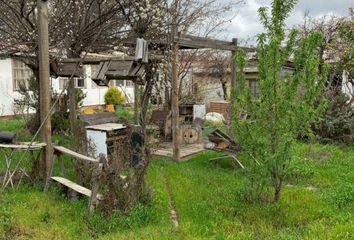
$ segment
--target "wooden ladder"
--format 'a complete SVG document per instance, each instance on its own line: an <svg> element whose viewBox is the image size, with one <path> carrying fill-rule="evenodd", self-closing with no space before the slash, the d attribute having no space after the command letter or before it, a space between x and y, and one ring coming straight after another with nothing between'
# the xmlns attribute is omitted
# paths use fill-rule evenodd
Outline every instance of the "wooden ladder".
<svg viewBox="0 0 354 240"><path fill-rule="evenodd" d="M79 193L85 196L89 197L89 209L91 213L97 204L99 200L103 200L103 194L98 193L99 185L99 178L102 173L103 163L105 159L104 155L100 155L98 159L93 158L80 154L69 149L61 146L53 146L54 150L54 158L57 157L60 161L60 166L63 177L55 176L51 176L51 179ZM63 158L61 158L61 155L66 155L72 157L70 158L88 162L94 165L95 167L92 174L92 190L82 186L68 179L66 172Z"/></svg>

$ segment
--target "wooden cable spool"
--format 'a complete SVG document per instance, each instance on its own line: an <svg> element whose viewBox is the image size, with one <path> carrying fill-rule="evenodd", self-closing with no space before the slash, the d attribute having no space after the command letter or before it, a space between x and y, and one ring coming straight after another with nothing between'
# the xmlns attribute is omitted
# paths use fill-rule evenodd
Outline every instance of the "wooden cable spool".
<svg viewBox="0 0 354 240"><path fill-rule="evenodd" d="M186 129L185 129L183 133L183 139L184 143L188 144L192 144L200 142L199 141L199 132L197 128L191 127Z"/></svg>

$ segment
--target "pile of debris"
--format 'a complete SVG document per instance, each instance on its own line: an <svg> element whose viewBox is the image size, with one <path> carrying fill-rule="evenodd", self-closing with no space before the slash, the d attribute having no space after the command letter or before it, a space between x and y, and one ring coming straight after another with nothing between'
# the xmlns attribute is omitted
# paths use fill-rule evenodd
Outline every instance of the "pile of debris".
<svg viewBox="0 0 354 240"><path fill-rule="evenodd" d="M235 142L231 137L219 129L217 129L213 131L208 135L208 138L211 143L208 147L209 149L223 151L235 152L235 153L241 150L241 149L240 145Z"/></svg>

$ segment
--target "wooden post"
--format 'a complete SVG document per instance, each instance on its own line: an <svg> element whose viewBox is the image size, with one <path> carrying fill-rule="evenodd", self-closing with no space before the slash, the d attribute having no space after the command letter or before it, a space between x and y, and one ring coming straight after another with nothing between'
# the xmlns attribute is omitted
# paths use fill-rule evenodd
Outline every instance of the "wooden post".
<svg viewBox="0 0 354 240"><path fill-rule="evenodd" d="M167 84L166 84L168 80L167 73L165 73L164 76L165 83L164 90L164 110L169 110L170 108L170 93L168 89Z"/></svg>
<svg viewBox="0 0 354 240"><path fill-rule="evenodd" d="M134 84L134 122L135 124L139 124L138 115L139 117L139 96L138 98L139 92L139 86L135 81Z"/></svg>
<svg viewBox="0 0 354 240"><path fill-rule="evenodd" d="M234 117L233 108L235 101L235 93L237 82L236 78L237 68L236 63L234 59L236 55L236 53L238 42L237 38L233 38L232 41L235 46L235 50L231 51L231 93L230 97L231 109L231 119Z"/></svg>
<svg viewBox="0 0 354 240"><path fill-rule="evenodd" d="M89 202L89 210L91 213L94 209L97 203L97 193L98 195L100 177L102 173L103 168L103 164L105 161L105 156L102 154L100 154L99 157L99 163L94 170L92 176L92 187L91 194Z"/></svg>
<svg viewBox="0 0 354 240"><path fill-rule="evenodd" d="M69 110L70 128L71 132L75 137L76 135L76 122L77 118L76 109L75 85L74 78L70 78L72 79L69 79L68 88L69 106Z"/></svg>
<svg viewBox="0 0 354 240"><path fill-rule="evenodd" d="M172 124L172 130L173 152L173 160L178 161L180 158L180 145L181 141L180 140L179 117L179 84L178 63L179 60L178 57L179 46L174 37L178 34L178 29L176 21L177 16L174 16L172 26L171 32L172 48L171 60L172 68L172 75L171 102ZM175 5L177 2L175 0ZM175 6L177 10L177 5Z"/></svg>
<svg viewBox="0 0 354 240"><path fill-rule="evenodd" d="M41 132L43 140L46 144L45 150L42 159L43 177L46 182L49 181L53 157L51 129L50 105L51 103L50 85L49 62L49 47L48 24L48 4L46 0L37 0L38 18L38 35L39 57L39 67L40 89L40 106L41 120L44 124Z"/></svg>

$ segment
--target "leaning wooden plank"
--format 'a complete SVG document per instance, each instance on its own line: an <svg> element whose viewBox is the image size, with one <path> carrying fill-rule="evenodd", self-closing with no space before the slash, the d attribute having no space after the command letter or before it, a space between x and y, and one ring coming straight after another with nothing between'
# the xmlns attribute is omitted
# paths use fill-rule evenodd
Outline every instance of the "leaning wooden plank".
<svg viewBox="0 0 354 240"><path fill-rule="evenodd" d="M99 162L98 160L75 152L71 150L61 146L54 146L53 148L57 151L63 154L69 155L70 156L76 159L87 161L89 161L98 164Z"/></svg>
<svg viewBox="0 0 354 240"><path fill-rule="evenodd" d="M50 178L65 186L74 190L75 191L88 197L91 198L91 190L84 187L76 183L64 178L60 177L52 177ZM104 199L102 195L98 193L97 195L97 199L100 200Z"/></svg>

